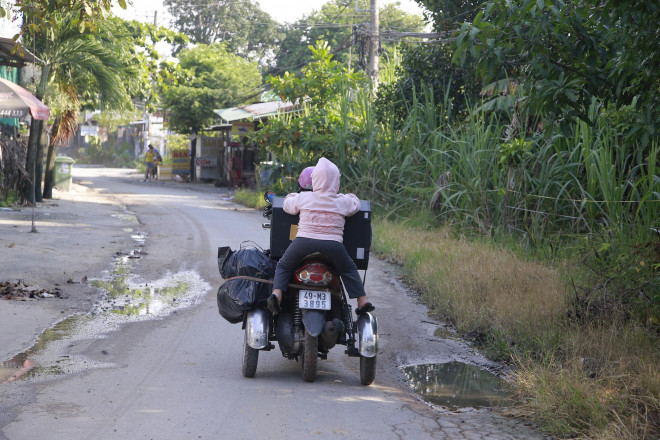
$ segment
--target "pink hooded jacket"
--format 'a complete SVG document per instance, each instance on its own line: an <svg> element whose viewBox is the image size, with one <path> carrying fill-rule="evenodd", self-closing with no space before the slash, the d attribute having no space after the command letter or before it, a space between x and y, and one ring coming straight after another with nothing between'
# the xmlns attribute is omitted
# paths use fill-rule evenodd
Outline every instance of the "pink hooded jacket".
<svg viewBox="0 0 660 440"><path fill-rule="evenodd" d="M336 165L324 158L320 158L312 174L312 192L292 193L287 196L283 203L283 211L293 215L300 213L297 236L302 237L321 240L330 240L342 242L345 217L355 215L360 209L360 200L353 194L339 194L340 180L340 172Z"/></svg>

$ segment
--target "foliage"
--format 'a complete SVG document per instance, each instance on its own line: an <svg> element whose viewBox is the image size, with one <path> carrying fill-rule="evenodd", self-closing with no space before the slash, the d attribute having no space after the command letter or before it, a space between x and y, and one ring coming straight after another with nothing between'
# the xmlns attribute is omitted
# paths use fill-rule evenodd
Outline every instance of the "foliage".
<svg viewBox="0 0 660 440"><path fill-rule="evenodd" d="M168 151L189 150L190 144L189 136L181 134L169 134L167 138Z"/></svg>
<svg viewBox="0 0 660 440"><path fill-rule="evenodd" d="M479 9L479 2L470 0L419 0L417 1L427 9L426 18L432 25L434 31L440 35L440 40L416 45L403 45L401 66L397 69L397 81L380 86L376 104L376 111L381 121L387 116L393 116L398 124L402 124L413 104L415 95L420 93L425 85L434 91L434 101L443 107L438 109L438 117L448 121L455 116L463 114L468 106L478 101L482 83L476 76L469 58L461 67L451 62L454 52L449 38L462 22L475 16Z"/></svg>
<svg viewBox="0 0 660 440"><path fill-rule="evenodd" d="M364 28L370 19L368 12L363 12L370 7L369 0L359 0L358 5L361 12L355 12L355 2L351 0L332 0L324 4L319 11L315 11L292 24L286 26L284 36L281 41L279 47L271 73L275 75L282 75L285 71L296 72L314 59L306 47L320 40L327 41L330 46L334 48L333 54L336 60L347 66L360 69L366 66L365 38L354 41L354 26L361 32L367 31ZM401 11L396 4L389 4L379 8L380 30L384 33L392 31L419 32L423 30L424 23L421 17ZM382 47L384 54L390 54L400 44L395 40L383 42Z"/></svg>
<svg viewBox="0 0 660 440"><path fill-rule="evenodd" d="M234 194L234 201L243 205L257 209L261 209L267 205L265 201L262 193L246 190L237 190Z"/></svg>
<svg viewBox="0 0 660 440"><path fill-rule="evenodd" d="M428 86L434 92L434 101L443 107L437 112L438 116L448 122L453 116L463 114L469 105L479 99L480 86L478 81L469 67L459 68L451 63L452 51L448 44L415 45L403 46L401 63L397 70L397 80L391 83L380 86L376 102L376 110L382 122L386 117L393 116L398 124L402 124L410 111L415 95L420 93L424 86Z"/></svg>
<svg viewBox="0 0 660 440"><path fill-rule="evenodd" d="M287 72L281 77L270 76L268 80L272 87L273 92L283 100L288 100L292 102L301 102L307 100L313 107L321 108L334 99L344 89L343 85L359 81L362 75L358 73L351 73L339 62L332 59L331 47L326 41L318 40L315 46L307 46L312 55L312 61L303 68L300 78Z"/></svg>
<svg viewBox="0 0 660 440"><path fill-rule="evenodd" d="M45 37L51 40L57 39L55 32L57 28L57 15L71 13L76 16L75 27L82 33L89 31L96 31L99 23L99 18L103 18L104 14L109 12L114 0L80 0L73 2L69 0L16 0L12 8L25 18L25 24L21 29L20 34L14 37L15 40L26 34L37 34L45 31ZM126 9L127 4L126 0L117 0L117 4L123 9ZM6 11L0 7L0 15L5 17Z"/></svg>
<svg viewBox="0 0 660 440"><path fill-rule="evenodd" d="M281 77L269 77L268 81L271 85L274 92L283 100L288 100L298 104L300 109L297 113L285 115L270 120L266 126L256 133L256 141L264 143L279 161L295 163L303 167L322 155L330 156L334 153L351 156L359 153L350 143L342 142L341 153L337 152L337 145L330 146L338 131L347 130L353 122L347 113L342 115L341 103L342 98L351 94L357 96L360 89L368 88L364 75L360 72L350 72L338 62L333 59L330 46L325 41L318 41L316 46L309 46L314 61L303 68L300 78L286 73Z"/></svg>
<svg viewBox="0 0 660 440"><path fill-rule="evenodd" d="M116 19L117 23L116 29L110 29L110 33L106 34L108 46L122 49L122 57L131 60L139 71L133 80L137 86L130 89L131 98L145 102L148 111L154 112L159 102L162 91L167 85L180 79L183 75L178 64L172 61L164 60L156 49L156 43L185 44L189 41L186 36L161 26L135 21L124 21Z"/></svg>
<svg viewBox="0 0 660 440"><path fill-rule="evenodd" d="M472 21L463 23L456 40L455 60L466 61L468 54L476 59L476 73L488 83L510 77L526 91L526 104L531 112L542 115L551 122L567 123L565 127L579 119L593 125L597 120L588 112L594 100L602 104L604 109L617 111L625 109L623 133L632 140L639 139L644 148L659 134L660 114L660 80L656 72L660 67L660 54L657 49L660 39L655 29L660 17L660 7L657 3L638 0L630 2L616 0L567 2L563 0L525 0L518 2L496 0L484 2L483 8Z"/></svg>
<svg viewBox="0 0 660 440"><path fill-rule="evenodd" d="M267 63L278 46L281 35L278 23L274 20L256 4L249 0L222 0L218 1L202 0L165 0L164 4L174 18L174 26L181 32L190 37L191 43L209 45L213 43L224 43L228 50L234 54L262 64ZM185 47L179 43L180 48Z"/></svg>
<svg viewBox="0 0 660 440"><path fill-rule="evenodd" d="M453 33L456 29L456 23L467 21L471 21L481 9L481 0L415 0L420 4L426 8L426 19L432 23L434 31L439 32Z"/></svg>
<svg viewBox="0 0 660 440"><path fill-rule="evenodd" d="M79 109L84 102L100 108L124 109L131 108L131 93L139 89L139 68L132 57L126 56L126 45L114 44L122 40L116 34L122 23L112 19L104 20L101 12L93 16L97 21L94 26L80 27L80 10L60 12L56 9L48 16L30 13L26 15L22 30L26 43L32 47L36 55L44 61L35 93L38 98L44 98L47 104L53 104L51 111L54 118L48 149L44 197L51 197L55 150L57 143L68 139L76 129ZM44 125L38 121L33 121L30 132L33 140L28 145L27 171L32 175L35 155L39 159L43 150L39 141ZM32 26L47 18L50 27ZM41 176L39 172L35 184L40 189ZM26 186L25 194L31 193Z"/></svg>
<svg viewBox="0 0 660 440"><path fill-rule="evenodd" d="M224 44L215 43L210 45L201 44L191 48L182 50L179 55L179 65L185 75L185 80L172 79L163 90L163 106L168 109L170 117L169 122L170 129L185 134L197 132L216 118L212 110L234 105L238 105L247 102L251 93L261 84L261 76L255 62L250 62L230 52Z"/></svg>
<svg viewBox="0 0 660 440"><path fill-rule="evenodd" d="M370 200L381 218L401 220L405 225L376 225L374 249L403 264L403 273L436 313L449 316L461 331L475 332L493 357L515 361L524 374L515 379L524 402L547 427L560 436L585 436L623 438L656 438L660 417L660 386L657 373L660 308L658 246L660 187L657 138L632 135L635 116L644 97L622 106L613 99L593 98L582 103L585 118L569 117L571 110L557 94L556 114L566 116L552 120L533 102L536 98L531 68L526 63L520 72L505 72L483 90L499 102L479 103L442 75L442 93L437 95L439 81L429 86L423 79L435 73L429 68L419 68L418 82L398 108L384 101L376 113L367 88L351 87L323 100L310 93L298 115L285 115L272 120L258 137L276 158L292 166L292 175L322 155L331 158L342 170L342 189ZM285 96L306 97L305 79L287 76L278 83ZM464 6L474 23L484 14L473 2L432 2L442 14L441 5ZM447 45L446 66L451 56L482 63L481 53L470 49L461 54L461 40L455 51ZM456 111L459 94L466 95L464 111ZM485 250L475 251L474 241L489 241ZM493 44L504 44L517 38L501 36ZM462 240L445 241L455 230ZM578 12L588 3L571 3ZM538 258L548 262L539 266L529 260ZM576 32L563 29L557 39ZM510 249L497 251L493 242ZM439 223L452 229L434 230ZM401 85L408 79L402 69ZM407 226L422 223L420 229Z"/></svg>

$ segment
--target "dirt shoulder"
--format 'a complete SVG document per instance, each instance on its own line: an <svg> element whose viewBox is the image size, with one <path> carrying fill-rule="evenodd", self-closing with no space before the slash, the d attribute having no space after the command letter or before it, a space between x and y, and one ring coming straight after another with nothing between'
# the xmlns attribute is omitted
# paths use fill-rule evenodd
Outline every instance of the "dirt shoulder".
<svg viewBox="0 0 660 440"><path fill-rule="evenodd" d="M41 332L66 316L79 311L87 311L96 298L97 292L82 280L96 276L112 267L113 257L119 253L128 251L132 245L131 232L139 227L137 219L125 210L118 200L79 184L74 182L70 192L54 191L53 199L38 203L34 211L34 224L37 232L32 232L33 218L33 208L27 207L0 210L0 283L7 282L10 288L4 288L5 296L0 301L0 359L5 360L30 347ZM45 298L32 298L11 288L20 282L43 297L42 292L46 292Z"/></svg>

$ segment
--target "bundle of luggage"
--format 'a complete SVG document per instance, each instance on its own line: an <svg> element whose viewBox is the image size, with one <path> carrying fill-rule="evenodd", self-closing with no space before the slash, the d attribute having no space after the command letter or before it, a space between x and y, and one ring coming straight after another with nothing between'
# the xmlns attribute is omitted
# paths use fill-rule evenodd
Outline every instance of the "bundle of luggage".
<svg viewBox="0 0 660 440"><path fill-rule="evenodd" d="M253 247L245 247L233 252L230 247L219 247L218 252L218 267L221 275L225 280L218 290L217 297L218 309L221 316L231 323L241 323L245 312L263 304L271 294L272 284L265 281L273 280L277 263L261 250Z"/></svg>

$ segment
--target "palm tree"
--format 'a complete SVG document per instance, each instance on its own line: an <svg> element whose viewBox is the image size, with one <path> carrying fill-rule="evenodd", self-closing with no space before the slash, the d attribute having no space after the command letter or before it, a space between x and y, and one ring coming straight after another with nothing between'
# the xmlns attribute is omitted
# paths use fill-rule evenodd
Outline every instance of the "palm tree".
<svg viewBox="0 0 660 440"><path fill-rule="evenodd" d="M76 132L81 101L93 102L98 108L124 110L132 107L129 91L127 85L136 75L137 67L133 62L135 57L127 57L122 48L111 44L108 40L116 40L116 21L100 18L96 27L82 32L80 28L80 16L75 11L55 16L53 34L48 36L44 33L27 35L26 42L44 62L36 95L50 105L54 119L48 144L45 185L44 185L43 198L52 198L53 174L57 144L67 140ZM33 119L30 139L34 130L37 158L43 157L43 144L39 141L44 126ZM36 186L40 187L40 173L37 173Z"/></svg>

